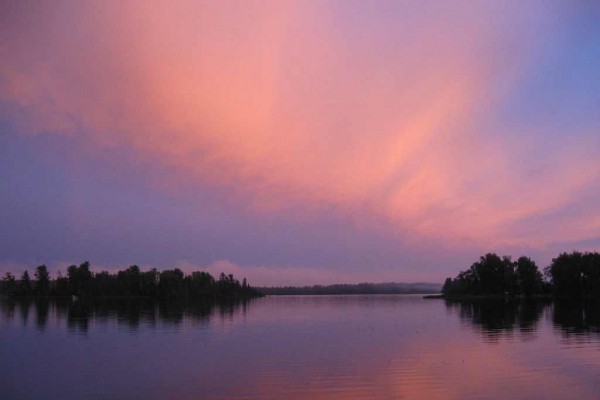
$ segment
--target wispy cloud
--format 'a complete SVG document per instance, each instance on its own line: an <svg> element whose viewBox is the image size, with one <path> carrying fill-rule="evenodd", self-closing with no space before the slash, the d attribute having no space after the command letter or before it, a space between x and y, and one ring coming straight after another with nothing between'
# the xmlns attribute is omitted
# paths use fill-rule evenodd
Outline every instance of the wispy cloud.
<svg viewBox="0 0 600 400"><path fill-rule="evenodd" d="M600 237L599 213L600 167L596 154L600 146L597 120L579 125L583 134L570 135L550 126L540 135L535 124L510 124L496 118L496 112L534 63L533 50L544 42L541 32L560 25L560 8L513 2L510 8L459 1L450 5L364 4L360 10L333 2L110 2L31 5L22 2L3 5L2 38L0 45L0 100L14 108L11 121L22 124L24 132L79 136L89 149L130 148L131 156L171 171L166 182L163 174L156 185L177 192L178 186L209 185L237 197L247 207L267 213L301 204L303 212L332 207L359 220L380 220L418 241L427 237L460 247L466 241L483 245L543 247L561 241L582 241ZM544 221L530 222L541 215ZM579 212L567 212L575 205Z"/></svg>

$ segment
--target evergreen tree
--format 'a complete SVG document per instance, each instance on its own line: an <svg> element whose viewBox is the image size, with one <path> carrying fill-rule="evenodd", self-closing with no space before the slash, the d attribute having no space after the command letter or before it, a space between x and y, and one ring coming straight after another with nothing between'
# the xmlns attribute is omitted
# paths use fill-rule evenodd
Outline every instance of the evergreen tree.
<svg viewBox="0 0 600 400"><path fill-rule="evenodd" d="M46 296L49 292L50 287L50 283L49 274L46 265L41 265L36 268L34 275L36 280L36 284L35 291L37 295Z"/></svg>
<svg viewBox="0 0 600 400"><path fill-rule="evenodd" d="M19 284L19 293L26 296L31 295L32 291L32 287L30 278L29 274L27 270L25 270L21 277Z"/></svg>

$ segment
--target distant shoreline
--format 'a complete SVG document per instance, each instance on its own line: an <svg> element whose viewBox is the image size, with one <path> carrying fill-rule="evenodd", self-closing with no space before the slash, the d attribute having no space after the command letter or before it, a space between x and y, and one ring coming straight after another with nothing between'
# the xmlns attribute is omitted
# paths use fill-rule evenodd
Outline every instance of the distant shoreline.
<svg viewBox="0 0 600 400"><path fill-rule="evenodd" d="M257 287L256 290L266 295L354 295L377 294L381 295L386 294L411 294L420 295L432 294L441 292L442 285L435 283L426 283L420 282L414 283L392 282L386 282L384 283L369 283L347 284L321 285L306 286L298 287L294 286L276 287Z"/></svg>

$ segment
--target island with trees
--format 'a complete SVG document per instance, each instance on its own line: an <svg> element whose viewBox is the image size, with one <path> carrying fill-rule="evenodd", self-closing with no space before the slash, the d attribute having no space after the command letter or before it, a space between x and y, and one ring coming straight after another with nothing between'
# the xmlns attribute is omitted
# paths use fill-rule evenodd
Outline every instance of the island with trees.
<svg viewBox="0 0 600 400"><path fill-rule="evenodd" d="M44 264L35 268L33 280L26 269L18 280L11 272L6 272L0 283L0 294L12 297L75 297L79 299L113 298L124 297L141 297L161 299L194 300L222 300L252 298L262 296L260 292L248 284L245 278L240 282L232 276L221 273L217 280L207 272L197 271L187 274L178 268L159 271L154 268L143 272L137 265L133 265L124 270L113 273L105 271L96 273L91 270L89 261L78 265L69 265L65 277L59 271L55 278L51 279L48 269Z"/></svg>
<svg viewBox="0 0 600 400"><path fill-rule="evenodd" d="M447 278L442 288L442 297L478 297L521 296L600 297L600 253L594 252L573 252L561 254L552 260L551 264L545 268L543 275L533 260L524 256L514 260L508 256L501 257L494 253L490 253L483 256L468 269L459 273L455 278Z"/></svg>

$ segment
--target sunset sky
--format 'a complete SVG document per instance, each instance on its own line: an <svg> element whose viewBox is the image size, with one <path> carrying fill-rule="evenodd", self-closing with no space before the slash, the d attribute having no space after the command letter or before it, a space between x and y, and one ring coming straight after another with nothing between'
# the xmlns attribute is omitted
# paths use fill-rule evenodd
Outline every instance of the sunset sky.
<svg viewBox="0 0 600 400"><path fill-rule="evenodd" d="M54 272L89 259L94 270L122 268L134 263L143 267L199 269L245 276L255 285L298 284L373 281L443 281L487 252L531 257L543 268L561 251L600 250L600 2L596 1L216 1L2 1L0 7L0 271L22 272L44 262Z"/></svg>

